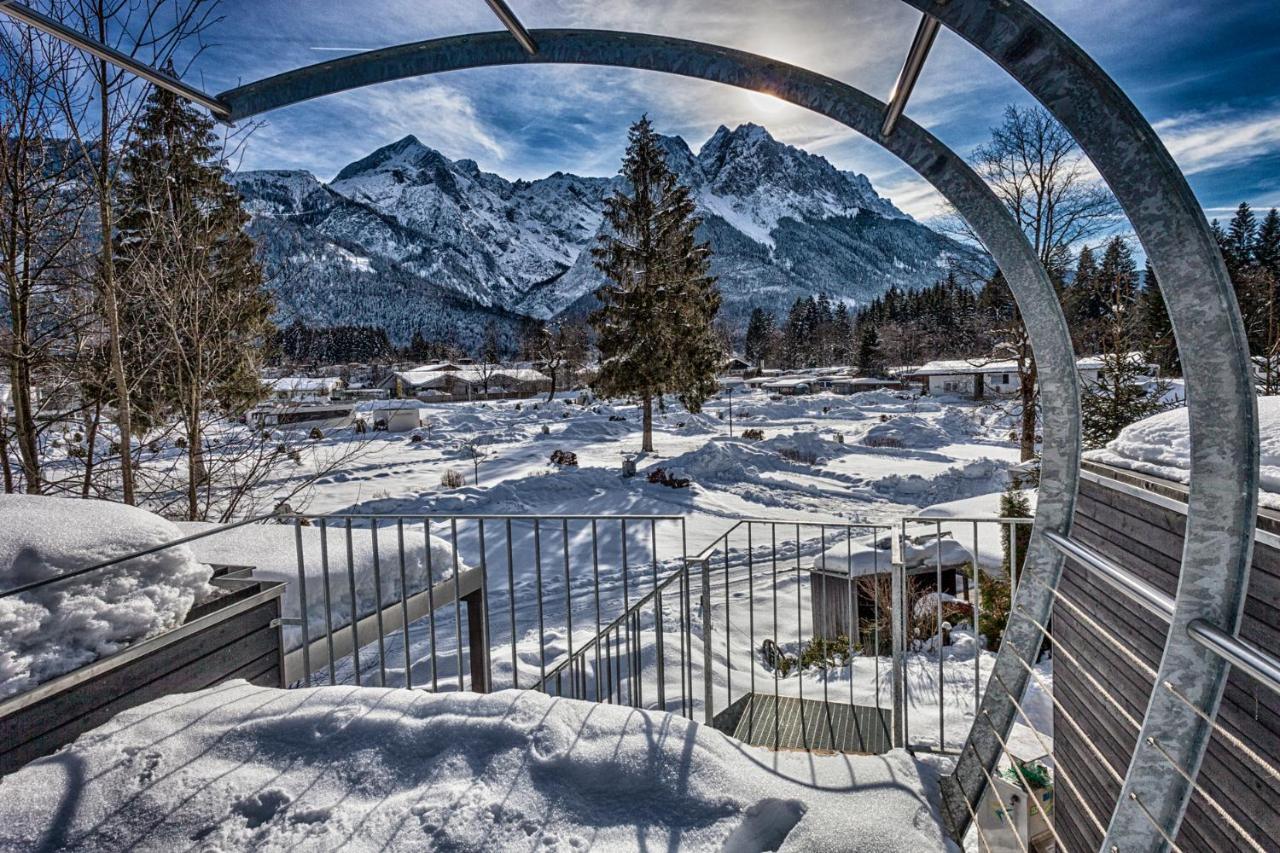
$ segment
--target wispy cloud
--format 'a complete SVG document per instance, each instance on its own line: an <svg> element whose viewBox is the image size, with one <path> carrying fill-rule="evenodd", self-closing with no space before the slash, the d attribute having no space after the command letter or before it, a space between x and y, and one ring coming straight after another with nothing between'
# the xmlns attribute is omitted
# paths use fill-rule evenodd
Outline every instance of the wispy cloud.
<svg viewBox="0 0 1280 853"><path fill-rule="evenodd" d="M1185 113L1155 123L1154 127L1174 158L1185 173L1194 174L1246 164L1262 157L1280 153L1280 101L1254 110L1219 110Z"/></svg>

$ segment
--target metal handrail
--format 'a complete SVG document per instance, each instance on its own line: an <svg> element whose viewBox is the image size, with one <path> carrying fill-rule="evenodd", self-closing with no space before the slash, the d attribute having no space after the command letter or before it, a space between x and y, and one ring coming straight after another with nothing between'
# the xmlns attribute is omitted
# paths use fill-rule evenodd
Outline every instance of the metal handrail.
<svg viewBox="0 0 1280 853"><path fill-rule="evenodd" d="M49 585L68 580L118 565L125 562L246 525L263 521L287 517L287 511L273 511L272 513L256 516L203 531L168 542L50 577L20 585L0 592L0 599L24 593Z"/></svg>
<svg viewBox="0 0 1280 853"><path fill-rule="evenodd" d="M593 637L559 663L547 670L546 676L540 680L540 689L545 691L548 683L562 673L596 646L602 638L619 628L626 620L635 616L652 600L674 582L680 579L689 570L687 557L685 565L673 572L655 588L651 590L639 599L628 609L600 629Z"/></svg>
<svg viewBox="0 0 1280 853"><path fill-rule="evenodd" d="M1099 574L1111 586L1144 608L1167 621L1171 621L1174 614L1174 600L1087 545L1047 530L1047 540L1064 554ZM1274 692L1280 694L1280 659L1266 651L1201 619L1196 619L1187 624L1186 633L1193 640L1233 665L1243 670Z"/></svg>

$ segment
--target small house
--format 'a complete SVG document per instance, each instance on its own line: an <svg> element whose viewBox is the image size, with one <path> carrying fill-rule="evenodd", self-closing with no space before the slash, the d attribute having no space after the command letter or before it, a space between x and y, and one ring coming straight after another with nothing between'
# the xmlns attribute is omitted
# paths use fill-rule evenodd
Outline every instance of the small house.
<svg viewBox="0 0 1280 853"><path fill-rule="evenodd" d="M269 383L272 401L288 403L317 402L328 401L339 391L346 386L339 377L281 377Z"/></svg>
<svg viewBox="0 0 1280 853"><path fill-rule="evenodd" d="M378 400L359 403L356 418L363 423L364 428L371 431L406 432L419 428L421 424L420 403L415 400Z"/></svg>

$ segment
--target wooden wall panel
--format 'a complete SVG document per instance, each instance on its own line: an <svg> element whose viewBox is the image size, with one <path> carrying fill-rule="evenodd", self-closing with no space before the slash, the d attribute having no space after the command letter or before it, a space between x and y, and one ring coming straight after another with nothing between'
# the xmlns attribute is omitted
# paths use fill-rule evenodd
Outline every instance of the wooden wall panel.
<svg viewBox="0 0 1280 853"><path fill-rule="evenodd" d="M1056 801L1057 829L1072 850L1098 850L1103 836L1085 809L1086 803L1103 825L1107 822L1121 787L1114 774L1125 774L1136 740L1137 730L1153 688L1150 672L1158 667L1168 625L1093 576L1082 566L1068 559L1053 615L1054 693L1061 707L1054 709L1055 759L1059 775ZM1171 596L1176 590L1186 517L1169 499L1186 491L1166 483L1128 474L1122 484L1104 478L1082 480L1073 536ZM1241 832L1247 833L1266 850L1280 850L1280 818L1274 778L1220 732L1212 738L1177 841L1183 850L1208 851L1254 849ZM1232 672L1219 714L1219 725L1273 767L1280 766L1280 699L1247 676ZM1280 649L1280 552L1266 536L1257 543L1240 635L1266 649ZM1274 529L1276 520L1259 518L1259 528ZM1162 498L1134 492L1135 485Z"/></svg>

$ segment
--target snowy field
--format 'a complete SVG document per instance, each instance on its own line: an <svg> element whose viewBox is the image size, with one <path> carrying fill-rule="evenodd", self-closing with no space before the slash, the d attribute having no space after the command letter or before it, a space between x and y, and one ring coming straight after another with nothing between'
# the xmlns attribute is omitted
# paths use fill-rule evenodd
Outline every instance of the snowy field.
<svg viewBox="0 0 1280 853"><path fill-rule="evenodd" d="M938 517L995 516L1009 466L1018 460L1005 416L997 407L885 391L772 399L760 391L712 400L699 415L675 407L656 415L655 454L640 455L639 409L563 395L552 402L533 400L423 406L419 441L403 434L368 437L358 464L317 482L303 509L314 521L302 531L311 639L324 631L324 570L328 564L329 623L338 631L350 624L353 577L359 616L375 610L374 551L380 554L382 601L399 600L399 539L404 536L408 591L422 589L424 527L430 527L433 579L485 567L492 686L532 686L627 608L680 570L684 557L709 557L710 612L698 608L701 562L691 568L692 605L684 614L674 584L663 592L661 628L653 606L646 608L623 654L636 668L641 706L675 709L703 719L704 660L710 659L713 705L719 712L748 689L890 707L888 658L869 655L779 676L759 652L766 638L796 656L813 635L808 571L816 564L854 563L860 572L889 568L888 529L871 528L923 510ZM994 655L978 648L970 629L959 626L939 668L937 652L924 641L908 661L913 744L957 749L973 719L975 665L988 672ZM471 666L464 619L447 607L409 626L407 668L404 633L361 638L360 682L454 690L467 685ZM257 565L263 575L296 585L298 561L292 528L252 526L209 537L190 546L205 561ZM974 545L973 524L944 522L947 560L968 561ZM978 526L979 564L994 572L1000 563L999 531L993 524ZM612 677L600 671L594 654L588 655L583 680L587 697ZM355 683L357 663L349 656L334 663L332 681ZM692 481L678 489L647 481L657 467ZM549 464L555 450L576 454L577 468ZM460 472L468 484L450 489L440 484L448 471ZM313 444L351 442L355 436L333 431ZM637 457L638 476L622 478L622 460ZM315 683L328 682L331 673L320 663ZM743 439L746 429L761 430L764 439ZM285 610L298 613L296 588ZM924 543L919 559L931 559L932 548ZM321 535L318 516L332 515ZM932 535L931 523L911 532ZM423 520L430 514L459 520ZM302 645L295 627L289 642Z"/></svg>
<svg viewBox="0 0 1280 853"><path fill-rule="evenodd" d="M711 729L670 716L509 691L484 696L341 688L281 691L232 682L197 693L170 696L121 714L61 752L0 780L0 849L143 850L533 850L556 851L667 849L743 851L790 850L930 851L948 849L940 825L934 771L900 751L881 756L812 755L751 749Z"/></svg>
<svg viewBox="0 0 1280 853"><path fill-rule="evenodd" d="M556 399L422 406L423 429L411 434L290 433L277 438L304 451L277 488L293 495L313 464L361 445L355 464L327 474L292 503L309 525L256 524L208 536L173 552L169 571L211 563L255 566L262 577L287 582L285 616L300 616L297 537L301 536L308 634L312 642L403 597L480 570L485 579L492 688L533 687L622 612L688 567L689 599L682 604L678 579L642 610L631 634L615 631L612 652L580 656L581 695L639 704L641 711L505 692L481 700L468 693L471 660L465 611L447 605L403 630L359 638L359 655L316 665L312 683L337 688L282 692L231 685L195 697L174 697L122 716L66 752L101 781L82 788L74 819L51 831L90 850L133 836L180 799L188 806L154 823L155 850L178 838L198 847L416 846L425 834L450 849L482 849L495 837L551 850L668 845L755 850L784 836L795 850L858 836L861 849L939 849L933 791L947 760L803 755L745 747L684 719L651 713L665 708L701 722L708 682L715 713L751 691L892 708L890 659L884 654L835 655L828 663L780 670L761 650L766 639L797 658L814 635L809 571L816 566L866 575L889 567L888 524L914 513L940 519L943 546L922 537L907 554L927 566L940 549L948 565L972 561L996 575L1002 558L998 527L955 519L994 516L1017 453L1004 412L974 403L881 392L772 399L757 391L714 400L698 415L674 408L655 416L655 453L640 454L639 409L563 395ZM913 638L906 662L909 745L957 751L973 723L978 685L995 659L962 620L940 654L932 635ZM22 794L9 799L9 816L65 796L55 763L33 766ZM1030 755L1052 735L1049 696L1035 683L1024 701L1036 731L1019 725L1012 738ZM587 801L616 763L636 774L608 805ZM343 742L337 770L324 772L315 743L321 734ZM355 684L430 687L434 693L351 692ZM155 520L170 539L215 527ZM648 481L658 467L690 483L683 489ZM556 450L576 454L577 467L549 463ZM620 476L626 456L637 459L637 477ZM300 648L302 629L289 625L285 642ZM936 525L923 522L909 532L926 538ZM449 471L466 478L462 486L442 485ZM548 765L574 782L546 781ZM476 739L466 750L448 744L463 736ZM341 780L368 773L356 791ZM574 755L544 760L545 747ZM710 606L699 606L704 575ZM1047 662L1037 672L1050 685Z"/></svg>

